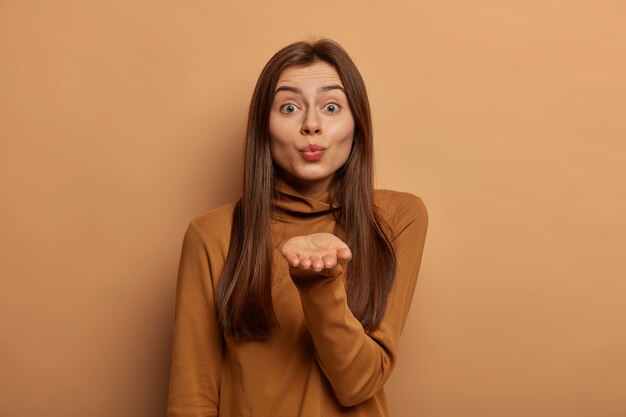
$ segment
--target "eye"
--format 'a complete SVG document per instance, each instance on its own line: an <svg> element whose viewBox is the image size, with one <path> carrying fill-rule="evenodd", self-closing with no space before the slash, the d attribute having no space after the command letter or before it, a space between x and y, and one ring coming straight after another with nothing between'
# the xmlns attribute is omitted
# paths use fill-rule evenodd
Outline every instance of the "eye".
<svg viewBox="0 0 626 417"><path fill-rule="evenodd" d="M293 104L285 104L280 107L281 112L286 113L294 113L297 109L297 107Z"/></svg>
<svg viewBox="0 0 626 417"><path fill-rule="evenodd" d="M341 106L339 104L335 103L330 103L325 106L326 111L331 112L329 113L334 113L339 111Z"/></svg>

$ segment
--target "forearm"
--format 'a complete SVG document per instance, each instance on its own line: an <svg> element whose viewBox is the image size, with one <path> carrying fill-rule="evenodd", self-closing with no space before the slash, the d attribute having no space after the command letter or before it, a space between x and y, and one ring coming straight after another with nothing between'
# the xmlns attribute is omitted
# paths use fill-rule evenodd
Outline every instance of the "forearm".
<svg viewBox="0 0 626 417"><path fill-rule="evenodd" d="M341 266L337 266L332 269L317 273L312 271L304 271L293 268L289 269L298 288L305 317L315 345L317 360L333 389L338 400L345 406L355 405L369 398L381 389L391 372L393 366L394 354L392 346L385 346L365 333L363 327L348 308L347 297L343 281L343 272Z"/></svg>

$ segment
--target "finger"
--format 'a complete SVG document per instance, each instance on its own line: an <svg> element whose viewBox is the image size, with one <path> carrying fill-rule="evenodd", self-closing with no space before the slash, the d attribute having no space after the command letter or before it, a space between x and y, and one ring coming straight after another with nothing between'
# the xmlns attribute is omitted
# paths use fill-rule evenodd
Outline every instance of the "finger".
<svg viewBox="0 0 626 417"><path fill-rule="evenodd" d="M311 268L315 271L321 271L324 267L324 261L319 257L312 257L311 260Z"/></svg>
<svg viewBox="0 0 626 417"><path fill-rule="evenodd" d="M327 254L322 257L325 267L325 268L329 269L336 265L337 263L337 256L331 254Z"/></svg>
<svg viewBox="0 0 626 417"><path fill-rule="evenodd" d="M299 264L300 260L295 251L291 250L286 250L283 248L281 248L281 254L290 265L295 267Z"/></svg>
<svg viewBox="0 0 626 417"><path fill-rule="evenodd" d="M299 261L299 267L302 269L309 269L311 266L311 261L308 257L301 255L300 254Z"/></svg>
<svg viewBox="0 0 626 417"><path fill-rule="evenodd" d="M285 244L280 248L280 252L282 256L287 257L287 255L294 254L297 252L293 246L294 245L289 245Z"/></svg>
<svg viewBox="0 0 626 417"><path fill-rule="evenodd" d="M290 265L294 267L297 267L300 263L300 259L297 255L293 254L288 254L290 255L285 256L285 258L289 264Z"/></svg>
<svg viewBox="0 0 626 417"><path fill-rule="evenodd" d="M351 250L347 247L343 248L341 248L337 250L337 257L339 260L346 261L350 260L352 258L352 254Z"/></svg>

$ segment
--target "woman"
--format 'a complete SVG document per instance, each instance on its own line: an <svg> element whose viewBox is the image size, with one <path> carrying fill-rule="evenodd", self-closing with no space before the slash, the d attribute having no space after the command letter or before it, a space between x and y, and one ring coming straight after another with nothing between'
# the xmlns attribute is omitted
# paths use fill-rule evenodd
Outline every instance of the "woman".
<svg viewBox="0 0 626 417"><path fill-rule="evenodd" d="M243 195L238 202L197 216L189 224L184 239L179 267L168 413L170 417L212 416L231 417L388 416L383 386L395 363L399 337L406 319L419 270L427 226L427 212L420 198L407 193L372 189L372 132L369 105L363 80L347 53L333 41L324 39L314 42L297 42L282 49L271 58L260 74L249 108L245 150Z"/></svg>

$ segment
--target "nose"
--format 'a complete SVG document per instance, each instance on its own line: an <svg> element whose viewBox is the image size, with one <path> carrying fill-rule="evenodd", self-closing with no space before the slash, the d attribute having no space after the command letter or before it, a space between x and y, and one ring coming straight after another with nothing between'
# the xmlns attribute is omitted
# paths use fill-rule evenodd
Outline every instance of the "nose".
<svg viewBox="0 0 626 417"><path fill-rule="evenodd" d="M301 129L301 134L307 136L313 136L321 134L321 125L320 120L318 116L314 110L310 110L306 112L305 120L304 118Z"/></svg>

